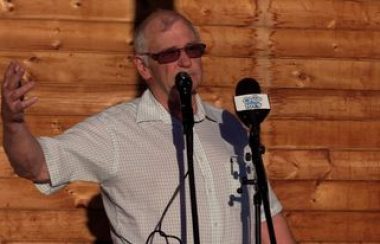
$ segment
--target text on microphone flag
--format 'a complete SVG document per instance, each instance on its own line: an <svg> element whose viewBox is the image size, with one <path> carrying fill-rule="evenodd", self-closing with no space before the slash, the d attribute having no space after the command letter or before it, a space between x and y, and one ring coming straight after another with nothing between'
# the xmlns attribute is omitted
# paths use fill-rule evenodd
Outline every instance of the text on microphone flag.
<svg viewBox="0 0 380 244"><path fill-rule="evenodd" d="M234 98L236 109L237 112L242 111L260 109L270 109L270 105L268 96L265 94L246 94L248 95L235 96Z"/></svg>

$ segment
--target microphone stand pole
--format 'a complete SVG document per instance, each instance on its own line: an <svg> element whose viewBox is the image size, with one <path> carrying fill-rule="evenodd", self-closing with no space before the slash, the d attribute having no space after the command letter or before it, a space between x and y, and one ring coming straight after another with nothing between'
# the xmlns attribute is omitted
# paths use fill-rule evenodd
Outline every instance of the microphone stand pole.
<svg viewBox="0 0 380 244"><path fill-rule="evenodd" d="M263 203L266 220L271 244L276 244L276 239L271 215L270 210L269 201L268 186L264 167L262 157L265 151L265 146L261 145L260 138L260 123L254 123L250 129L249 139L249 143L252 153L252 161L256 171L256 179L254 200L255 212L255 222L256 244L261 243L261 204ZM243 184L253 184L249 180L245 179L245 183L243 180Z"/></svg>
<svg viewBox="0 0 380 244"><path fill-rule="evenodd" d="M193 111L190 105L187 110L182 107L182 112L183 126L184 132L186 139L186 146L188 167L189 183L191 202L192 216L193 234L194 244L200 244L198 216L196 193L195 178L194 174L193 151L193 134L194 118Z"/></svg>

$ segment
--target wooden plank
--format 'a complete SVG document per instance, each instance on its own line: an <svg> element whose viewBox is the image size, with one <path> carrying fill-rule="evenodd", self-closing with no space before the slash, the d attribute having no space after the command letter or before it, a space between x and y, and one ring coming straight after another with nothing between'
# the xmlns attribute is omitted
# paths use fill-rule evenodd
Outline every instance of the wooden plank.
<svg viewBox="0 0 380 244"><path fill-rule="evenodd" d="M302 30L292 29L277 29L272 32L270 38L272 50L271 51L274 57L302 57L335 58L371 58L375 59L380 57L380 48L377 44L380 37L380 32L372 31L347 31L313 30L304 29Z"/></svg>
<svg viewBox="0 0 380 244"><path fill-rule="evenodd" d="M267 12L274 16L271 21L275 23L275 27L305 28L348 29L379 29L379 19L376 10L380 8L378 1L369 1L363 0L359 1L321 0L314 1L310 0L303 1L281 0L272 0L270 6ZM119 21L132 22L134 19L135 5L134 1L115 0L111 2L83 1L79 0L68 2L64 2L56 0L50 1L37 0L35 1L26 1L14 0L1 6L0 18L51 19L90 20L103 21ZM216 2L201 0L196 2L187 0L176 0L175 3L176 8L182 13L186 15L197 25L248 25L254 23L257 6L251 1L243 0L236 4L232 1L224 0Z"/></svg>
<svg viewBox="0 0 380 244"><path fill-rule="evenodd" d="M337 59L326 59L318 58L314 59L302 58L281 58L279 59L275 58L271 60L271 67L257 67L261 69L269 69L273 72L271 82L261 79L263 83L268 82L271 87L306 88L339 89L380 90L380 84L378 81L378 77L380 77L380 62L373 60Z"/></svg>
<svg viewBox="0 0 380 244"><path fill-rule="evenodd" d="M24 179L13 177L15 178L0 178L0 195L2 196L0 199L0 209L4 209L53 210L72 210L76 208L82 208L84 207L92 209L103 209L103 207L100 196L100 190L98 184L87 182L78 182L72 183L63 189L51 195L45 195L39 192L32 182Z"/></svg>
<svg viewBox="0 0 380 244"><path fill-rule="evenodd" d="M203 65L204 73L203 78L202 85L208 87L235 87L238 81L245 77L258 77L257 67L258 69L256 61L252 58L245 58L223 57L217 57L209 55L203 58ZM264 69L268 69L271 67L259 67ZM259 79L265 82L270 82L265 80Z"/></svg>
<svg viewBox="0 0 380 244"><path fill-rule="evenodd" d="M1 5L0 18L19 19L60 19L81 20L124 21L132 22L134 18L135 1L129 0L116 0L105 2L101 2L94 0L88 0L84 1L80 0L67 1L53 0L49 1L39 0L29 1L14 0L10 1L4 1Z"/></svg>
<svg viewBox="0 0 380 244"><path fill-rule="evenodd" d="M301 28L332 29L380 30L380 24L378 12L380 5L378 1L365 0L355 1L329 0L272 0L268 11L271 12L274 17L275 27Z"/></svg>
<svg viewBox="0 0 380 244"><path fill-rule="evenodd" d="M379 212L380 208L380 181L314 181L286 180L276 181L272 180L271 184L278 197L286 210L287 211L299 210L310 211L375 211Z"/></svg>
<svg viewBox="0 0 380 244"><path fill-rule="evenodd" d="M7 241L34 241L71 239L86 240L109 240L109 229L107 219L103 211L88 211L85 209L79 209L74 211L36 211L18 210L14 211L10 210L0 210L0 240Z"/></svg>
<svg viewBox="0 0 380 244"><path fill-rule="evenodd" d="M324 179L327 174L332 170L329 160L329 151L321 149L319 150L282 149L277 149L269 148L265 154L263 159L268 176L271 180L295 180Z"/></svg>
<svg viewBox="0 0 380 244"><path fill-rule="evenodd" d="M208 47L208 53L216 56L231 57L250 57L254 56L295 57L364 58L380 58L380 51L376 41L380 38L380 32L370 31L341 31L282 29L271 30L266 28L253 28L222 26L199 26L201 35ZM110 51L128 53L132 53L132 24L121 22L110 23L106 22L91 22L11 20L4 19L0 23L0 35L3 36L0 46L0 50L22 50L26 51L39 50L99 51Z"/></svg>
<svg viewBox="0 0 380 244"><path fill-rule="evenodd" d="M278 119L264 122L262 130L263 136L263 143L269 147L282 148L330 148L335 149L340 148L365 149L378 149L380 146L380 136L379 138L380 124L377 120L369 121L342 121L310 120L295 120Z"/></svg>
<svg viewBox="0 0 380 244"><path fill-rule="evenodd" d="M255 19L256 6L254 1L246 0L240 0L238 5L236 2L227 0L211 1L202 0L198 1L186 0L177 0L173 2L175 2L176 8L178 11L188 17L194 24L201 25L234 25L232 26L248 25L252 24Z"/></svg>
<svg viewBox="0 0 380 244"><path fill-rule="evenodd" d="M318 150L286 149L277 149L269 148L264 156L264 161L268 176L271 180L316 180L320 181L327 180L343 180L362 181L369 180L376 181L380 179L380 150L334 150L322 149Z"/></svg>
<svg viewBox="0 0 380 244"><path fill-rule="evenodd" d="M27 68L28 78L32 79L38 82L49 83L55 83L91 84L94 86L101 84L137 84L137 72L134 67L130 58L123 54L108 52L110 53L91 53L69 52L40 51L32 52L12 52L2 51L0 54L0 72L2 75L11 60L17 60L23 64Z"/></svg>
<svg viewBox="0 0 380 244"><path fill-rule="evenodd" d="M102 22L85 22L65 21L21 20L15 20L3 19L0 23L0 34L2 41L0 44L0 50L15 50L19 51L44 50L60 50L83 51L107 51L132 52L132 36L131 38L132 26L130 23L116 22L112 23Z"/></svg>
<svg viewBox="0 0 380 244"><path fill-rule="evenodd" d="M378 243L380 240L380 233L377 228L380 224L380 212L352 212L338 211L334 212L316 211L311 212L303 211L295 211L293 212L288 212L286 215L290 227L298 242L368 242L374 242Z"/></svg>
<svg viewBox="0 0 380 244"><path fill-rule="evenodd" d="M348 120L367 120L380 118L380 92L376 91L364 91L328 90L318 90L296 89L270 89L269 92L271 100L272 114L273 118L285 116L294 117L304 117L316 119L323 119L327 120L331 119Z"/></svg>
<svg viewBox="0 0 380 244"><path fill-rule="evenodd" d="M10 3L3 4L3 10L0 15L1 18L50 19L90 20L100 21L123 21L130 22L134 21L136 4L134 1L128 0L129 1L118 0L107 3L99 3L96 1L85 1L77 0L69 2L64 2L56 0L47 2L42 0L22 2L23 1L14 0ZM233 2L226 0L222 0L218 2L204 1L198 1L178 0L173 2L177 10L190 18L193 23L201 25L246 25L250 24L254 21L255 9L254 3L248 0L241 1L241 4L233 4Z"/></svg>
<svg viewBox="0 0 380 244"><path fill-rule="evenodd" d="M334 170L330 171L329 178L332 179L344 180L348 179L375 180L380 180L380 151L353 151L335 150L330 151L330 157Z"/></svg>
<svg viewBox="0 0 380 244"><path fill-rule="evenodd" d="M39 98L39 102L28 110L26 114L37 115L74 115L78 116L88 115L92 115L116 104L131 100L137 96L137 92L136 87L125 85L87 85L55 84L57 85L49 84L41 84L38 88L31 92L28 96L36 96Z"/></svg>

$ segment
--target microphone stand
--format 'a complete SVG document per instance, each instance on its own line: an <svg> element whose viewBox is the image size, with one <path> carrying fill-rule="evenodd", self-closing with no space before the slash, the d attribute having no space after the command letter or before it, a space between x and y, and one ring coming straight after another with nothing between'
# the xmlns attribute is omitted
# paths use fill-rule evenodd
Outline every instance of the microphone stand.
<svg viewBox="0 0 380 244"><path fill-rule="evenodd" d="M249 145L251 149L252 153L252 162L255 167L256 173L256 180L249 180L245 177L242 181L242 184L245 185L250 184L255 185L254 203L255 209L255 236L256 244L261 244L261 204L263 203L266 220L271 244L276 244L276 239L274 230L273 226L272 217L270 212L268 188L264 165L263 164L262 155L265 151L265 147L261 145L260 138L260 123L255 123L250 127L249 141Z"/></svg>
<svg viewBox="0 0 380 244"><path fill-rule="evenodd" d="M183 122L183 128L186 139L187 158L188 164L189 186L190 190L191 202L192 216L193 234L194 244L200 244L198 216L196 193L195 178L194 174L193 151L193 137L194 117L193 113L192 106L184 106L183 107L181 103L182 118ZM191 105L191 101L189 104ZM191 95L190 98L191 100Z"/></svg>

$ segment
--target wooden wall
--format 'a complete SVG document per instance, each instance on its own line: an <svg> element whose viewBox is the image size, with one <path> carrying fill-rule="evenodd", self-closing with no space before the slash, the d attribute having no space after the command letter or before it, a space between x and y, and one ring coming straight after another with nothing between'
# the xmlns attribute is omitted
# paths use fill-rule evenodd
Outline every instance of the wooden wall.
<svg viewBox="0 0 380 244"><path fill-rule="evenodd" d="M380 243L380 56L380 1L368 0L213 0L177 0L172 4L197 25L208 48L204 61L205 79L200 91L208 101L233 111L232 98L237 81L244 77L255 77L271 98L272 108L270 116L263 124L263 141L267 148L265 160L268 175L277 194L282 201L291 229L299 243ZM98 1L94 0L0 0L0 72L2 73L10 60L17 59L28 67L28 76L39 82L33 94L40 98L39 103L27 111L27 119L35 135L56 135L82 119L113 104L131 99L137 95L137 75L129 59L136 4L131 0ZM98 186L79 182L48 198L37 192L31 183L15 176L1 148L0 153L0 243L89 243L108 239L106 219L97 195Z"/></svg>

